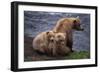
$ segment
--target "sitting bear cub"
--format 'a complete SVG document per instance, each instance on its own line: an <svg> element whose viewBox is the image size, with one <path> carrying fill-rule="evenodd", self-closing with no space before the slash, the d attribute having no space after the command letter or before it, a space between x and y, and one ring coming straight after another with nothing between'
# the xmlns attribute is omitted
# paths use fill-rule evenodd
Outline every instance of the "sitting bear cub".
<svg viewBox="0 0 100 73"><path fill-rule="evenodd" d="M54 35L55 35L53 31L45 31L47 32L43 32L39 34L33 39L33 44L32 42L33 49L39 52L49 54L51 51L51 49L47 47L49 46L53 46L53 44L49 44L50 41L51 43L54 39Z"/></svg>
<svg viewBox="0 0 100 73"><path fill-rule="evenodd" d="M63 56L69 53L70 51L71 53L71 49L66 46L66 42L67 44L66 39L66 33L56 33L55 36L55 45L56 49L53 49L53 55L56 56Z"/></svg>

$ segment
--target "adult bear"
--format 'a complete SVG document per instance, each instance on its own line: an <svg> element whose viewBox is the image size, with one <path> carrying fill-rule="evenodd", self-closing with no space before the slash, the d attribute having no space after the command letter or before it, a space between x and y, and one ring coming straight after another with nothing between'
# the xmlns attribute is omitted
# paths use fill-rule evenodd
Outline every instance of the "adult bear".
<svg viewBox="0 0 100 73"><path fill-rule="evenodd" d="M57 33L61 32L62 33L66 33L67 37L66 35L67 39L66 42L68 43L65 45L71 49L72 52L73 50L72 49L73 41L73 37L72 33L73 29L81 31L84 29L82 28L81 27L80 19L77 17L75 18L61 18L61 19L57 21L56 25L53 29L53 31Z"/></svg>

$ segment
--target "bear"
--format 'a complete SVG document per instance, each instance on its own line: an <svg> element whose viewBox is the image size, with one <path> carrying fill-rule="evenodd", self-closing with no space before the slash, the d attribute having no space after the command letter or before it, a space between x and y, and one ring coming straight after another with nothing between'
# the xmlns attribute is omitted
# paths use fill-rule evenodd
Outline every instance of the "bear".
<svg viewBox="0 0 100 73"><path fill-rule="evenodd" d="M53 42L54 38L54 34L55 35L53 31L44 31L46 32L42 32L40 33L34 38L32 43L33 49L41 53L46 54L50 54L51 50L51 48L48 48L48 44L50 47L49 42Z"/></svg>
<svg viewBox="0 0 100 73"><path fill-rule="evenodd" d="M72 47L73 43L73 38L72 31L74 30L83 31L84 30L81 26L81 22L79 18L75 17L77 18L72 17L74 18L62 18L56 22L56 26L51 30L57 33L60 32L62 33L66 33L66 38L67 36L66 41L67 42L66 46L70 48L73 53Z"/></svg>
<svg viewBox="0 0 100 73"><path fill-rule="evenodd" d="M66 46L66 33L59 33L61 32L55 34L55 43L56 41L55 46L56 48L53 49L53 56L63 56L69 53L70 53L71 50Z"/></svg>
<svg viewBox="0 0 100 73"><path fill-rule="evenodd" d="M47 35L47 39L48 43L47 47L48 51L46 51L49 56L54 56L52 54L52 50L55 49L56 49L55 42L55 32L51 31L49 31Z"/></svg>
<svg viewBox="0 0 100 73"><path fill-rule="evenodd" d="M53 50L57 49L56 48L56 43L55 38L55 34L51 37L53 38L48 37L49 41L48 39L48 47L49 51L48 54L49 56L53 56Z"/></svg>

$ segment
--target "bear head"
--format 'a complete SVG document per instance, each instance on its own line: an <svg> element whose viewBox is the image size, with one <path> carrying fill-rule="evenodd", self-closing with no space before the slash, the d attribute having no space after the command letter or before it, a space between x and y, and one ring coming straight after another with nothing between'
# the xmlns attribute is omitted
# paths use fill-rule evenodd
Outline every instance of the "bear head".
<svg viewBox="0 0 100 73"><path fill-rule="evenodd" d="M55 39L55 33L52 31L48 31L47 33L46 31L47 37L47 39L49 43L53 43Z"/></svg>
<svg viewBox="0 0 100 73"><path fill-rule="evenodd" d="M58 46L63 45L67 42L65 41L66 39L66 34L64 33L56 33L55 35L55 39L56 43Z"/></svg>
<svg viewBox="0 0 100 73"><path fill-rule="evenodd" d="M79 31L83 31L84 30L81 26L81 23L79 18L73 18L72 23L72 28Z"/></svg>

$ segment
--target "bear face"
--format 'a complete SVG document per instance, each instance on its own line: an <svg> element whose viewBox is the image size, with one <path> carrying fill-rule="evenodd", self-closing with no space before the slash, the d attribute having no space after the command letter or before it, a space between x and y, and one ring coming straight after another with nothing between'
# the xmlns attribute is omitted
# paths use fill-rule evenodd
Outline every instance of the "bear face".
<svg viewBox="0 0 100 73"><path fill-rule="evenodd" d="M62 48L60 47L65 46L66 42L66 37L64 33L56 33L55 37L56 47L58 48Z"/></svg>
<svg viewBox="0 0 100 73"><path fill-rule="evenodd" d="M83 31L84 30L81 26L81 23L79 18L77 18L73 20L73 24L72 28L79 31Z"/></svg>
<svg viewBox="0 0 100 73"><path fill-rule="evenodd" d="M56 33L55 38L56 43L58 46L66 44L66 34L64 33Z"/></svg>
<svg viewBox="0 0 100 73"><path fill-rule="evenodd" d="M49 43L53 43L55 38L55 33L52 31L48 31L47 33L46 31L47 37L48 42L49 40Z"/></svg>

